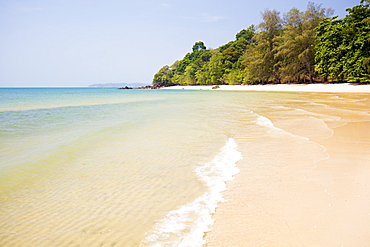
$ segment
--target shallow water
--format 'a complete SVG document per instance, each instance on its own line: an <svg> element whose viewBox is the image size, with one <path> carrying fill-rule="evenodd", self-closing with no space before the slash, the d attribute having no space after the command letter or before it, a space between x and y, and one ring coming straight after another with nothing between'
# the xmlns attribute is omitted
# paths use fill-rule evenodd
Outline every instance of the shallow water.
<svg viewBox="0 0 370 247"><path fill-rule="evenodd" d="M338 107L332 104L334 95L325 94L275 93L170 90L124 90L87 88L65 89L0 89L0 228L4 230L0 234L0 246L176 246L200 246L204 243L203 234L212 223L211 214L222 199L220 192L226 188L219 185L228 180L238 171L237 162L248 154L238 148L238 142L251 141L263 152L263 141L272 137L309 145L317 136L314 131L301 133L298 126L295 131L286 132L284 118L305 117L310 120L310 124L321 126L322 134L331 136L329 124L339 126L349 120L321 113L322 107L331 107L335 111L346 111L345 107ZM368 119L368 112L363 112L363 106L370 102L359 96L340 96L340 102L352 101L358 104L359 118ZM317 144L308 157L319 160L326 157L325 150Z"/></svg>

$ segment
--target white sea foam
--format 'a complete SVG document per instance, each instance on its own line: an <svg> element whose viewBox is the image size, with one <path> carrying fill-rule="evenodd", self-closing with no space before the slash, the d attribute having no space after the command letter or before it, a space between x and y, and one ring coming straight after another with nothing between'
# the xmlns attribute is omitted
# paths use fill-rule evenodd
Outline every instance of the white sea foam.
<svg viewBox="0 0 370 247"><path fill-rule="evenodd" d="M242 159L242 155L237 149L237 145L233 138L229 138L227 142L218 155L210 162L196 167L195 171L199 179L206 185L207 189L205 193L190 203L179 207L179 208L168 213L165 218L156 223L153 230L144 242L148 246L166 246L193 247L202 246L206 243L203 237L205 232L209 231L210 227L213 223L212 215L220 202L224 201L221 192L226 190L226 181L232 180L234 175L239 172L236 162Z"/></svg>
<svg viewBox="0 0 370 247"><path fill-rule="evenodd" d="M275 131L276 134L281 135L288 135L292 137L294 137L301 138L305 140L309 140L309 138L296 135L282 129L275 127L271 120L263 116L259 116L256 122L258 126L259 125L265 127L267 127Z"/></svg>
<svg viewBox="0 0 370 247"><path fill-rule="evenodd" d="M267 118L262 116L259 116L257 120L257 124L261 126L272 128L277 129L273 124L270 119Z"/></svg>
<svg viewBox="0 0 370 247"><path fill-rule="evenodd" d="M313 168L315 168L317 163L319 162L327 159L331 157L330 156L327 152L327 148L324 146L318 143L310 141L310 139L309 138L296 135L282 129L275 127L271 121L271 120L265 117L261 116L259 116L256 122L259 125L265 127L267 127L274 130L276 133L284 135L288 135L292 137L300 138L304 140L309 141L318 145L322 148L325 155L315 160L314 159L314 164L315 164Z"/></svg>

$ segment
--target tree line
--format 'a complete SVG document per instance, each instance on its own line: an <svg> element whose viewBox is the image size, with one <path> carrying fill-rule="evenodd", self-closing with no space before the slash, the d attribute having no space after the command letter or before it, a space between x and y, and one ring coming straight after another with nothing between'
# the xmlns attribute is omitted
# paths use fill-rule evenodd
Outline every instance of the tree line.
<svg viewBox="0 0 370 247"><path fill-rule="evenodd" d="M305 11L293 8L282 16L277 10L265 10L262 14L262 21L258 26L252 25L236 34L235 39L215 49L208 49L202 41L196 42L192 48L192 52L186 54L184 58L174 62L171 66L165 65L154 76L153 85L167 85L171 84L182 85L249 84L282 83L310 83L327 81L344 82L370 82L370 0L361 0L359 5L346 9L348 13L344 18L340 19L336 16L332 17L333 11L329 8L323 8L319 5L309 2Z"/></svg>

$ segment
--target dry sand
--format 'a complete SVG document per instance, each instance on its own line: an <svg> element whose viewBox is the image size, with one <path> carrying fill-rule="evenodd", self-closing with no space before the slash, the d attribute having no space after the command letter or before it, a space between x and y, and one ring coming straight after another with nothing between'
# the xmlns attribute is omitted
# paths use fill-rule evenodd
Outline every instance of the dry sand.
<svg viewBox="0 0 370 247"><path fill-rule="evenodd" d="M198 90L226 90L249 91L270 91L293 92L323 92L332 93L336 92L351 93L370 93L370 85L357 85L346 83L342 83L338 84L282 84L260 85L219 85L219 88L213 89L214 86L176 86L165 88L168 89L175 89Z"/></svg>

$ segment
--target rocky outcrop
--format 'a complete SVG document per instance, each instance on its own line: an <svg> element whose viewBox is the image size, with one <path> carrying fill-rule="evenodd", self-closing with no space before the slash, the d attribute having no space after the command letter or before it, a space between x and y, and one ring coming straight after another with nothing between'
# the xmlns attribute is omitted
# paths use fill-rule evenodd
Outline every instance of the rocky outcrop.
<svg viewBox="0 0 370 247"><path fill-rule="evenodd" d="M152 86L150 85L146 85L148 86L144 86L137 88L140 89L152 89Z"/></svg>
<svg viewBox="0 0 370 247"><path fill-rule="evenodd" d="M175 86L178 84L168 83L158 83L160 84L149 85L138 88L139 89L158 89L166 87Z"/></svg>

